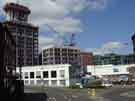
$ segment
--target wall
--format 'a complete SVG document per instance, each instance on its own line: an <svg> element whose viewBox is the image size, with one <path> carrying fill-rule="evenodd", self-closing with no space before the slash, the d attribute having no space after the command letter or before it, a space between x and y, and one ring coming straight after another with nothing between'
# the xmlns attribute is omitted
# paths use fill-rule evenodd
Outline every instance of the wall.
<svg viewBox="0 0 135 101"><path fill-rule="evenodd" d="M80 54L81 58L81 63L82 67L86 67L88 65L92 65L93 63L93 54L91 53L84 52Z"/></svg>
<svg viewBox="0 0 135 101"><path fill-rule="evenodd" d="M67 87L70 86L69 77L69 71L70 65L66 64L68 65L45 65L29 67L23 67L22 70L22 76L25 83L25 85L43 85L44 83L44 86L52 86L50 87L56 86L63 87L63 86ZM57 73L56 77L53 78L51 75L52 70L53 71L56 71L56 75ZM34 72L35 76L34 74L34 78L30 78L30 72ZM43 72L48 72L48 77L45 78L43 74ZM19 71L19 69L16 70ZM64 72L64 73L62 72L63 70ZM28 77L25 76L29 75L28 76ZM39 73L40 71L40 75Z"/></svg>
<svg viewBox="0 0 135 101"><path fill-rule="evenodd" d="M135 65L133 64L129 65L94 65L96 66L92 65L87 66L87 72L91 72L93 74L91 75L96 75L100 76L105 75L115 75L128 74L127 68Z"/></svg>
<svg viewBox="0 0 135 101"><path fill-rule="evenodd" d="M69 76L70 80L69 78L70 85L75 85L75 84L80 82L80 78L81 66L76 65L72 65L71 67L70 65L69 72Z"/></svg>

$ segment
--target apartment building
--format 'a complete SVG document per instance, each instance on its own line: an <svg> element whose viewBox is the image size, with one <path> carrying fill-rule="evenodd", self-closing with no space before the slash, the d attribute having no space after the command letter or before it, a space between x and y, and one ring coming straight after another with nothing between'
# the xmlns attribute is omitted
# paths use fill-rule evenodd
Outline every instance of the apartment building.
<svg viewBox="0 0 135 101"><path fill-rule="evenodd" d="M15 65L16 61L15 60L16 49L16 45L14 40L10 32L8 31L7 26L3 25L5 24L0 23L0 74L1 80L0 82L4 82L4 80L6 80L13 81L11 80L10 80L13 75L13 72L14 74L16 69ZM6 82L7 84L9 83L7 82Z"/></svg>
<svg viewBox="0 0 135 101"><path fill-rule="evenodd" d="M43 49L42 54L42 64L46 65L51 64L69 64L80 65L81 63L80 53L80 49L72 46L63 46L61 47L54 47Z"/></svg>
<svg viewBox="0 0 135 101"><path fill-rule="evenodd" d="M7 25L8 29L11 33L16 43L16 66L22 66L33 65L37 65L38 63L38 27L33 25L29 23L28 22L28 18L31 12L30 9L22 5L13 3L7 3L3 8L6 14L6 21L3 23Z"/></svg>

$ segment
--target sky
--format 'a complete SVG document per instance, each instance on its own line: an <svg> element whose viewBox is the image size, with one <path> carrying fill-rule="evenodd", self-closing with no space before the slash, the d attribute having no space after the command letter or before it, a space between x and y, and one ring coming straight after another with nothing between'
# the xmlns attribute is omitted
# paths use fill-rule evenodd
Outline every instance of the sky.
<svg viewBox="0 0 135 101"><path fill-rule="evenodd" d="M66 40L64 39L69 40L69 38L74 32L75 36L75 42L79 48L80 47L83 51L93 52L95 54L103 54L107 53L114 52L122 54L133 53L131 37L135 31L135 11L134 13L135 7L135 0L20 0L20 4L26 5L27 6L32 10L32 14L30 16L30 23L32 23L39 26L39 37L40 49L43 48L56 45L61 45ZM0 20L3 21L5 17L3 12L1 8L2 8L7 1L10 2L16 2L16 0L0 0Z"/></svg>

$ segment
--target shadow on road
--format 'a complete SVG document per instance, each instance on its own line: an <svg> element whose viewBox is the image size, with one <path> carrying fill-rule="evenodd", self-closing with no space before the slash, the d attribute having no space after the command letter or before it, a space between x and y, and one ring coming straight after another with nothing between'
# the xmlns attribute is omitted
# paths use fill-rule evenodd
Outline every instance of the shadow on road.
<svg viewBox="0 0 135 101"><path fill-rule="evenodd" d="M47 101L48 96L44 93L25 93L23 97L23 99L22 97L20 101Z"/></svg>

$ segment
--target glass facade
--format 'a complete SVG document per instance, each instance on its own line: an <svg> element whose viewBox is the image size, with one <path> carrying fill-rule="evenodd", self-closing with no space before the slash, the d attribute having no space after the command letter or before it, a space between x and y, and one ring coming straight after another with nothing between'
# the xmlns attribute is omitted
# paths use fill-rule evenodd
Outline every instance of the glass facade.
<svg viewBox="0 0 135 101"><path fill-rule="evenodd" d="M114 54L105 54L104 56L98 55L93 56L93 64L96 65L104 65L111 64L115 65L130 64L134 64L135 62L135 54L122 55Z"/></svg>

